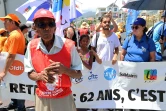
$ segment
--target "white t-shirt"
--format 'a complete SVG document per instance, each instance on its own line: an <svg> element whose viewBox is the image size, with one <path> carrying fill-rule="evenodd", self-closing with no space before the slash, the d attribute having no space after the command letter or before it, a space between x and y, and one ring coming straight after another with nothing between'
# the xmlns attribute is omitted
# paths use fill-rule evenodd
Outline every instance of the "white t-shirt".
<svg viewBox="0 0 166 111"><path fill-rule="evenodd" d="M114 53L114 49L120 46L120 43L118 38L117 35L113 32L111 36L106 38L106 37L101 36L101 31L97 42L97 55L100 56L98 57L102 59L102 61L111 61L113 57ZM94 47L96 46L96 34L95 34L92 39L91 46Z"/></svg>

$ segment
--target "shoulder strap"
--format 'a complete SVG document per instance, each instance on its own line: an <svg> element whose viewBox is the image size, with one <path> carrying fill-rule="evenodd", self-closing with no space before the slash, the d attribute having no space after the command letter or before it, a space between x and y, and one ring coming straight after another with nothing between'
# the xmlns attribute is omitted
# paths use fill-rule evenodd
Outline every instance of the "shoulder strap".
<svg viewBox="0 0 166 111"><path fill-rule="evenodd" d="M157 23L154 27L153 25L152 31L153 30L162 22Z"/></svg>
<svg viewBox="0 0 166 111"><path fill-rule="evenodd" d="M97 43L100 33L101 32L97 32L96 35L96 39L95 50L97 47Z"/></svg>
<svg viewBox="0 0 166 111"><path fill-rule="evenodd" d="M97 42L99 38L100 34L100 32L97 32L96 35L96 44L95 48L97 48Z"/></svg>
<svg viewBox="0 0 166 111"><path fill-rule="evenodd" d="M96 53L98 39L100 35L100 32L96 32L96 41L94 42L96 42L95 46L95 50L94 50ZM94 63L96 58L94 56L93 61Z"/></svg>
<svg viewBox="0 0 166 111"><path fill-rule="evenodd" d="M159 22L153 26L147 33L148 37L151 38L153 37L153 33L155 28L160 24L162 23L160 22Z"/></svg>
<svg viewBox="0 0 166 111"><path fill-rule="evenodd" d="M161 32L162 33L158 35L162 36L164 32L164 26L165 28L164 24L165 26L164 22L161 26L162 27Z"/></svg>

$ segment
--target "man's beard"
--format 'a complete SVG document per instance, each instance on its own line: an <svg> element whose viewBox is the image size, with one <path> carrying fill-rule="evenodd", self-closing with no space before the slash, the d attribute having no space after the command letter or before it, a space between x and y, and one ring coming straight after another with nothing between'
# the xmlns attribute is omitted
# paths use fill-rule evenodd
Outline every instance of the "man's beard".
<svg viewBox="0 0 166 111"><path fill-rule="evenodd" d="M110 28L104 27L103 26L103 30L110 30Z"/></svg>

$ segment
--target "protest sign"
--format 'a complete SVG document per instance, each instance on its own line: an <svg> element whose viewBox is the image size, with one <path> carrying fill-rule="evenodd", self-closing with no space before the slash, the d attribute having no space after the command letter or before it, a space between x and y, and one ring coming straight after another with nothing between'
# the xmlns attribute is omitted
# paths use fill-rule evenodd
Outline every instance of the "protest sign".
<svg viewBox="0 0 166 111"><path fill-rule="evenodd" d="M165 87L166 83L166 73L165 62L154 62L144 63L122 62L119 61L116 65L112 65L110 61L108 62L103 62L101 65L94 62L92 70L88 70L86 69L82 71L83 76L79 79L72 79L72 86L73 96L76 103L77 108L114 108L135 109L145 109L162 110L166 110L166 91ZM11 98L31 100L34 101L34 91L36 87L36 83L28 78L27 73L24 72L23 61L24 56L17 55L16 59L13 64L4 80L5 86L1 87L1 94L4 99ZM8 55L3 53L0 57L0 65L4 67L5 60ZM0 71L2 71L3 67L0 67Z"/></svg>

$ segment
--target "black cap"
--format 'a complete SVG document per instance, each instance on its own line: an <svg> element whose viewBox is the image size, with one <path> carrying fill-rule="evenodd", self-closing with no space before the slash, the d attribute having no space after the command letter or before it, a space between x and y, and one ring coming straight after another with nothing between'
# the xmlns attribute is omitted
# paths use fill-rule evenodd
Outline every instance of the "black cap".
<svg viewBox="0 0 166 111"><path fill-rule="evenodd" d="M30 26L28 26L25 24L21 24L20 27L21 31L22 31L27 28L30 28Z"/></svg>

